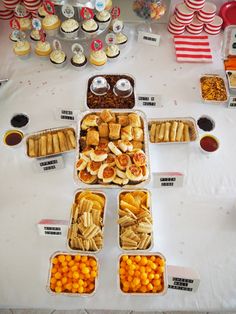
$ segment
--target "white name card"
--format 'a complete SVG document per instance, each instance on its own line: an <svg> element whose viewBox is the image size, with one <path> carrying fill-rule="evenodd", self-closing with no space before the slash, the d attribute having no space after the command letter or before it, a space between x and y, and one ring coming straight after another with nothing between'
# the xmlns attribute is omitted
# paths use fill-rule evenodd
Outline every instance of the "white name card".
<svg viewBox="0 0 236 314"><path fill-rule="evenodd" d="M140 31L138 33L138 42L146 44L153 46L159 46L160 42L160 35L152 33Z"/></svg>
<svg viewBox="0 0 236 314"><path fill-rule="evenodd" d="M236 107L236 94L235 96L231 96L229 97L228 108L232 108L235 109Z"/></svg>
<svg viewBox="0 0 236 314"><path fill-rule="evenodd" d="M64 160L62 156L61 155L58 155L54 156L36 159L36 169L40 172L47 172L64 168Z"/></svg>
<svg viewBox="0 0 236 314"><path fill-rule="evenodd" d="M197 272L194 270L190 268L177 266L167 265L168 281L168 287L169 289L173 289L191 292L196 292L199 286L200 282L200 278Z"/></svg>
<svg viewBox="0 0 236 314"><path fill-rule="evenodd" d="M161 188L166 187L171 188L182 187L184 182L184 175L183 173L175 172L156 172L158 173L153 173L154 183L154 187L157 188Z"/></svg>
<svg viewBox="0 0 236 314"><path fill-rule="evenodd" d="M74 110L69 108L59 108L58 110L57 108L56 114L56 118L60 120L67 121L72 121L70 122L76 121L76 118L79 112L78 110Z"/></svg>
<svg viewBox="0 0 236 314"><path fill-rule="evenodd" d="M160 95L150 94L138 94L137 97L138 102L138 106L151 107L161 107L161 97Z"/></svg>
<svg viewBox="0 0 236 314"><path fill-rule="evenodd" d="M40 236L59 236L66 237L67 235L67 233L68 221L64 220L46 219L42 219L42 220L38 222L37 227L38 225L38 231Z"/></svg>

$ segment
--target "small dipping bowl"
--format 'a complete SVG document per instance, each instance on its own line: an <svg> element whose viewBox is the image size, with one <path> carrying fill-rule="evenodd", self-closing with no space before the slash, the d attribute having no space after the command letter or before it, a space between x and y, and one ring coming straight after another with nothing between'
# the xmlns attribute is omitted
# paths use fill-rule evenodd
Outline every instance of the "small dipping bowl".
<svg viewBox="0 0 236 314"><path fill-rule="evenodd" d="M4 144L10 147L17 147L21 144L24 137L24 135L21 131L12 129L5 132L3 139Z"/></svg>
<svg viewBox="0 0 236 314"><path fill-rule="evenodd" d="M100 76L94 78L90 86L90 89L92 93L96 95L101 96L106 94L110 88L110 87L107 81L104 77Z"/></svg>
<svg viewBox="0 0 236 314"><path fill-rule="evenodd" d="M125 79L119 79L114 87L113 91L116 96L124 98L128 97L132 94L133 90L133 89L129 80Z"/></svg>
<svg viewBox="0 0 236 314"><path fill-rule="evenodd" d="M210 154L217 151L219 149L220 143L219 145L219 140L214 136L210 134L206 134L202 136L200 140L200 147L201 151L207 154Z"/></svg>
<svg viewBox="0 0 236 314"><path fill-rule="evenodd" d="M214 120L210 117L206 115L201 116L197 121L197 124L200 129L204 131L210 132L211 131L215 128L215 124Z"/></svg>
<svg viewBox="0 0 236 314"><path fill-rule="evenodd" d="M23 113L17 113L12 116L14 117L12 117L10 122L12 127L19 128L26 128L29 122L29 116Z"/></svg>

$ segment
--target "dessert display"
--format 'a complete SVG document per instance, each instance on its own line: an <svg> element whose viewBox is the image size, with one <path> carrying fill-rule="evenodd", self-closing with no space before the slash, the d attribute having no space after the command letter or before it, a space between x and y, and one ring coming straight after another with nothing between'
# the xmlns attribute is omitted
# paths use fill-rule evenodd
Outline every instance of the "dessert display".
<svg viewBox="0 0 236 314"><path fill-rule="evenodd" d="M75 19L71 18L72 19L68 19L62 22L61 27L60 29L63 34L68 38L74 38L78 36L79 24Z"/></svg>
<svg viewBox="0 0 236 314"><path fill-rule="evenodd" d="M21 131L15 130L8 130L4 135L3 142L8 146L14 147L19 145L23 139L24 135Z"/></svg>
<svg viewBox="0 0 236 314"><path fill-rule="evenodd" d="M31 46L29 42L25 40L23 41L19 41L15 42L13 46L13 50L16 55L20 57L28 57L31 51Z"/></svg>
<svg viewBox="0 0 236 314"><path fill-rule="evenodd" d="M205 135L201 138L200 143L201 150L205 153L211 153L217 151L219 147L219 142L218 140L215 136L211 135L207 135L209 134Z"/></svg>
<svg viewBox="0 0 236 314"><path fill-rule="evenodd" d="M50 265L49 278L48 289L50 293L77 295L81 294L84 295L90 295L94 293L96 289L98 273L98 263L95 257L90 255L81 255L70 253L72 254L60 252L53 255L50 260Z"/></svg>
<svg viewBox="0 0 236 314"><path fill-rule="evenodd" d="M134 79L130 76L126 75L103 75L101 76L94 76L90 77L88 81L87 92L87 104L88 108L92 109L107 108L132 109L135 105L135 83ZM122 79L128 80L132 88L132 93L127 97L117 96L114 92L114 88L117 82ZM93 82L97 77L96 83L96 87L100 86L98 80L103 77L107 81L109 88L104 90L104 85L102 92L98 92L91 88Z"/></svg>
<svg viewBox="0 0 236 314"><path fill-rule="evenodd" d="M103 185L109 187L113 185L123 186L129 184L136 185L149 179L149 170L148 157L145 152L147 152L146 132L144 119L140 112L113 112L109 110L104 110L100 112L92 112L84 116L80 122L80 126L79 151L75 165L76 175L76 181L84 184ZM94 170L90 168L91 161L96 162Z"/></svg>
<svg viewBox="0 0 236 314"><path fill-rule="evenodd" d="M119 282L121 291L127 294L163 294L167 291L166 272L166 265L164 257L157 253L150 253L150 255L130 255L132 254L125 255L121 255L119 263Z"/></svg>
<svg viewBox="0 0 236 314"><path fill-rule="evenodd" d="M43 157L48 156L59 154L70 151L76 148L76 139L75 130L72 128L58 128L56 129L44 130L34 134L28 136L26 142L27 156L31 158Z"/></svg>
<svg viewBox="0 0 236 314"><path fill-rule="evenodd" d="M201 91L201 95L203 100L209 102L218 102L218 103L227 101L228 97L225 83L223 78L218 75L205 75L200 78Z"/></svg>
<svg viewBox="0 0 236 314"><path fill-rule="evenodd" d="M135 191L123 192L119 193L119 218L117 222L119 225L119 244L121 249L126 250L146 250L151 249L153 237L153 224L152 217L150 209L150 196L149 191L145 190L133 190Z"/></svg>
<svg viewBox="0 0 236 314"><path fill-rule="evenodd" d="M50 55L51 51L52 51L50 43L46 41L42 42L44 41L38 41L35 47L35 54L39 56L45 57Z"/></svg>
<svg viewBox="0 0 236 314"><path fill-rule="evenodd" d="M195 121L191 118L187 119L183 118L179 119L160 119L153 121L149 122L149 138L151 143L162 143L185 142L189 142L197 140L197 133Z"/></svg>
<svg viewBox="0 0 236 314"><path fill-rule="evenodd" d="M86 190L76 193L71 213L71 219L70 226L68 232L68 245L70 249L75 250L90 252L98 252L103 246L103 240L104 236L103 234L106 199L104 194L100 192L95 192ZM88 167L92 172L97 170L99 162L91 161ZM79 161L79 165L83 163L83 161Z"/></svg>

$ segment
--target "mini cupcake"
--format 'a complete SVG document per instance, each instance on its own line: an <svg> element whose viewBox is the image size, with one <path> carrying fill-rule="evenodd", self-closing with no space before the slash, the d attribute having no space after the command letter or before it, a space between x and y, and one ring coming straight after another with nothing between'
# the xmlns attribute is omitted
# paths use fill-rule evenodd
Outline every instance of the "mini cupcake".
<svg viewBox="0 0 236 314"><path fill-rule="evenodd" d="M95 20L94 19L91 19L83 21L81 28L85 33L90 34L96 33L99 28L99 27Z"/></svg>
<svg viewBox="0 0 236 314"><path fill-rule="evenodd" d="M48 14L44 8L43 4L38 10L38 14L39 18L43 19L47 14L48 16Z"/></svg>
<svg viewBox="0 0 236 314"><path fill-rule="evenodd" d="M19 18L17 19L20 25L20 30L22 31L26 31L31 30L32 27L31 20L30 18Z"/></svg>
<svg viewBox="0 0 236 314"><path fill-rule="evenodd" d="M30 55L31 47L29 42L27 41L19 41L15 43L14 42L13 50L16 55L22 58L26 58Z"/></svg>
<svg viewBox="0 0 236 314"><path fill-rule="evenodd" d="M35 54L41 57L49 56L52 50L49 42L45 41L46 42L40 41L38 41L35 48Z"/></svg>
<svg viewBox="0 0 236 314"><path fill-rule="evenodd" d="M78 37L79 25L79 23L74 19L68 19L63 22L62 22L60 30L62 31L60 32L66 36L66 37L71 39L72 38Z"/></svg>
<svg viewBox="0 0 236 314"><path fill-rule="evenodd" d="M80 54L75 54L71 59L71 64L73 65L74 69L79 70L80 70L86 67L87 63L87 59L85 55L82 53L78 53Z"/></svg>
<svg viewBox="0 0 236 314"><path fill-rule="evenodd" d="M9 35L9 39L14 42L17 42L18 41L14 33L14 31Z"/></svg>
<svg viewBox="0 0 236 314"><path fill-rule="evenodd" d="M34 29L34 30L31 31L30 38L34 41L40 41L40 36L39 31Z"/></svg>
<svg viewBox="0 0 236 314"><path fill-rule="evenodd" d="M124 47L128 40L128 38L125 34L121 33L117 33L116 36L116 44L120 46Z"/></svg>
<svg viewBox="0 0 236 314"><path fill-rule="evenodd" d="M55 66L59 68L64 66L66 64L66 60L67 58L65 54L62 50L53 50L50 54L50 60Z"/></svg>
<svg viewBox="0 0 236 314"><path fill-rule="evenodd" d="M42 21L42 26L45 31L46 31L47 35L51 36L55 36L57 33L61 23L60 20L57 15L46 15L46 16Z"/></svg>
<svg viewBox="0 0 236 314"><path fill-rule="evenodd" d="M109 61L112 61L117 60L117 59L120 54L120 50L118 45L113 44L108 46L107 46L105 50L105 52L107 56Z"/></svg>
<svg viewBox="0 0 236 314"><path fill-rule="evenodd" d="M105 29L110 22L111 18L111 17L110 13L106 10L99 12L97 12L94 18L94 20L98 23L99 27L101 30Z"/></svg>
<svg viewBox="0 0 236 314"><path fill-rule="evenodd" d="M105 65L107 61L107 57L105 52L101 49L102 50L94 51L91 52L89 60L92 65L97 68L101 68Z"/></svg>

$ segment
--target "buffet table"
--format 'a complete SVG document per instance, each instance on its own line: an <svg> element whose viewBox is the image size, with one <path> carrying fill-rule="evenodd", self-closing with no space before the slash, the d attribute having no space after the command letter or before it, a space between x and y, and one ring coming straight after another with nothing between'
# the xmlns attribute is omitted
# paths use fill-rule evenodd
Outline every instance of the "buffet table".
<svg viewBox="0 0 236 314"><path fill-rule="evenodd" d="M127 25L127 29L131 35L129 46L120 61L104 69L101 73L131 73L136 79L138 94L161 94L161 107L152 109L140 107L146 113L148 118L191 117L198 119L203 113L214 119L216 127L212 133L220 139L220 150L209 156L204 154L199 150L199 141L188 144L149 144L152 174L154 179L147 186L152 192L154 227L154 244L153 251L161 252L166 258L168 265L174 265L191 267L200 274L200 285L198 291L193 293L169 289L165 296L124 296L119 292L117 272L118 258L121 253L117 244L117 189L106 190L108 202L105 230L105 248L97 255L100 264L99 283L96 295L89 297L81 297L51 296L46 289L50 256L57 251L67 251L64 237L43 237L38 235L37 224L43 218L68 220L74 192L78 187L73 180L74 153L66 154L64 168L54 172L40 173L35 170L33 162L25 155L25 144L18 148L8 148L1 139L0 147L1 162L0 169L1 184L0 235L1 260L0 275L0 308L102 309L151 310L160 311L181 310L204 311L227 311L236 309L235 265L236 261L235 231L236 211L236 177L235 156L236 112L223 105L204 104L201 100L199 89L199 76L205 73L223 73L223 64L221 56L221 35L209 37L213 55L213 63L186 64L176 62L172 36L166 31L166 25L157 25L162 40L157 48L138 43L134 38L135 26ZM88 68L80 72L73 71L68 64L64 69L57 69L46 61L42 61L34 55L24 62L13 55L11 43L8 39L9 30L6 23L1 22L0 33L1 76L9 78L9 82L0 87L0 112L1 138L6 130L11 128L10 119L14 113L25 112L30 116L30 122L25 133L29 133L47 128L67 125L67 122L56 119L56 109L61 108L69 108L82 111L86 110L84 102L86 81L96 70ZM184 174L184 186L180 188L165 188L157 189L155 185L155 172L177 171Z"/></svg>

